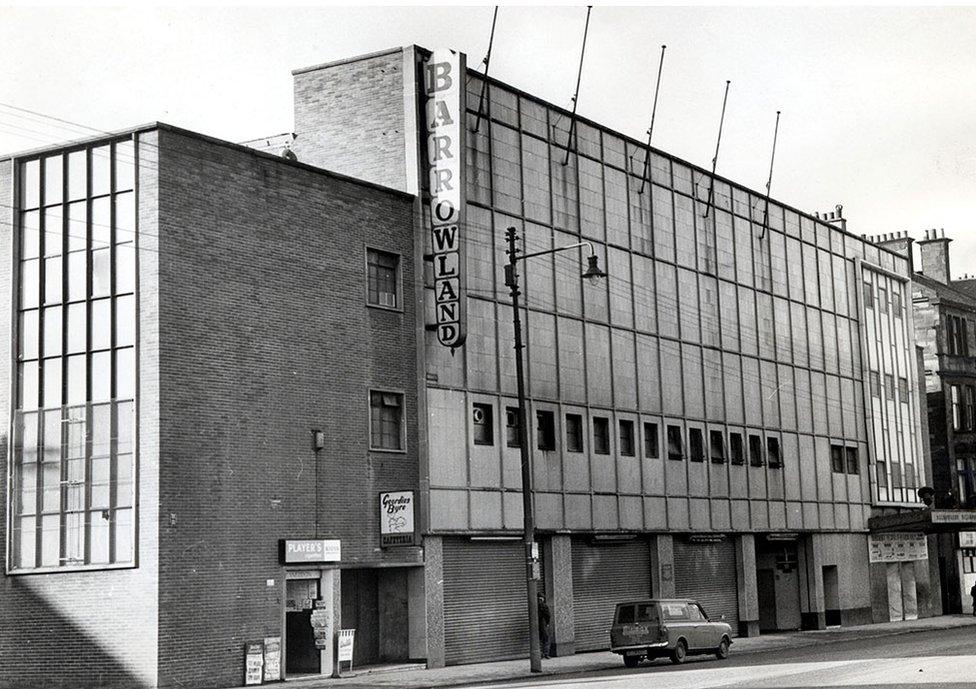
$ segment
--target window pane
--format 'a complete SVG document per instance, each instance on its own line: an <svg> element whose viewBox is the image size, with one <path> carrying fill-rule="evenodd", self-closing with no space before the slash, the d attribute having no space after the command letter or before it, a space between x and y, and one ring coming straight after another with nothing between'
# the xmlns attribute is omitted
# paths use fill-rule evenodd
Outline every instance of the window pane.
<svg viewBox="0 0 976 689"><path fill-rule="evenodd" d="M91 531L90 536L91 540L90 545L90 558L89 562L92 564L105 564L109 562L109 523L110 513L106 510L99 510L90 512Z"/></svg>
<svg viewBox="0 0 976 689"><path fill-rule="evenodd" d="M38 402L38 364L36 361L21 363L18 377L19 383L18 408L25 409L33 409L37 408Z"/></svg>
<svg viewBox="0 0 976 689"><path fill-rule="evenodd" d="M134 184L134 166L135 158L133 141L128 141L120 142L115 145L115 163L116 167L115 182L115 189L118 191L132 189Z"/></svg>
<svg viewBox="0 0 976 689"><path fill-rule="evenodd" d="M84 354L67 357L67 403L72 404L85 403L87 396L86 373L86 358Z"/></svg>
<svg viewBox="0 0 976 689"><path fill-rule="evenodd" d="M87 204L84 200L70 204L68 207L68 221L67 225L68 245L68 251L74 251L83 250L87 248L87 223L86 212Z"/></svg>
<svg viewBox="0 0 976 689"><path fill-rule="evenodd" d="M59 512L61 507L61 464L59 460L54 462L45 462L41 464L42 470L42 484L41 488L42 492L41 507L42 511L46 513Z"/></svg>
<svg viewBox="0 0 976 689"><path fill-rule="evenodd" d="M117 459L117 475L116 506L123 507L133 506L133 456L129 454L120 454Z"/></svg>
<svg viewBox="0 0 976 689"><path fill-rule="evenodd" d="M73 152L68 154L68 200L70 201L85 198L87 194L87 180L86 157L86 151L82 150Z"/></svg>
<svg viewBox="0 0 976 689"><path fill-rule="evenodd" d="M39 286L39 262L37 259L27 260L22 262L20 268L20 303L23 308L30 308L38 306Z"/></svg>
<svg viewBox="0 0 976 689"><path fill-rule="evenodd" d="M124 245L117 248L116 255L116 294L122 294L134 291L135 278L134 265L134 255L131 245Z"/></svg>
<svg viewBox="0 0 976 689"><path fill-rule="evenodd" d="M104 197L92 200L92 217L91 222L92 250L106 248L110 245L111 237L111 197Z"/></svg>
<svg viewBox="0 0 976 689"><path fill-rule="evenodd" d="M22 207L26 209L38 207L40 200L40 162L37 160L31 160L24 164L22 170Z"/></svg>
<svg viewBox="0 0 976 689"><path fill-rule="evenodd" d="M112 438L111 429L112 404L98 404L91 406L91 456L109 456L111 453L111 442Z"/></svg>
<svg viewBox="0 0 976 689"><path fill-rule="evenodd" d="M111 457L101 457L91 459L91 505L92 509L107 509L110 505L110 473Z"/></svg>
<svg viewBox="0 0 976 689"><path fill-rule="evenodd" d="M49 462L56 462L60 460L62 443L62 417L60 409L47 411L43 413L43 430L42 441L43 457L42 461Z"/></svg>
<svg viewBox="0 0 976 689"><path fill-rule="evenodd" d="M32 514L36 512L36 493L37 471L38 463L20 464L17 468L16 483L15 489L16 503L15 511L19 514Z"/></svg>
<svg viewBox="0 0 976 689"><path fill-rule="evenodd" d="M87 348L86 311L87 303L78 303L69 305L67 311L67 353L73 353L84 352Z"/></svg>
<svg viewBox="0 0 976 689"><path fill-rule="evenodd" d="M111 152L109 144L91 149L91 196L100 196L109 193L111 189Z"/></svg>
<svg viewBox="0 0 976 689"><path fill-rule="evenodd" d="M134 355L134 348L116 349L116 398L121 399L130 399L134 397L135 384Z"/></svg>
<svg viewBox="0 0 976 689"><path fill-rule="evenodd" d="M61 257L45 258L45 303L50 304L58 303L62 302L63 297L62 286L62 261Z"/></svg>
<svg viewBox="0 0 976 689"><path fill-rule="evenodd" d="M108 296L111 292L110 272L111 260L110 249L107 248L103 249L97 249L92 251L92 297Z"/></svg>
<svg viewBox="0 0 976 689"><path fill-rule="evenodd" d="M20 315L19 338L19 355L21 359L32 359L37 358L38 354L39 335L38 330L38 310L24 311Z"/></svg>
<svg viewBox="0 0 976 689"><path fill-rule="evenodd" d="M133 432L133 416L134 406L132 402L123 402L117 404L116 417L116 433L117 453L123 454L132 452Z"/></svg>
<svg viewBox="0 0 976 689"><path fill-rule="evenodd" d="M85 299L87 295L87 252L83 251L79 251L68 254L68 297L69 301L74 301Z"/></svg>
<svg viewBox="0 0 976 689"><path fill-rule="evenodd" d="M136 228L135 223L135 213L134 196L132 193L118 194L115 201L116 219L116 226L115 240L117 244L129 243L134 241Z"/></svg>
<svg viewBox="0 0 976 689"><path fill-rule="evenodd" d="M125 346L134 345L135 341L135 317L134 310L135 300L134 296L130 295L116 298L116 346Z"/></svg>
<svg viewBox="0 0 976 689"><path fill-rule="evenodd" d="M81 565L85 564L84 554L85 548L85 515L82 511L81 513L70 513L66 515L66 526L65 534L66 538L65 549L65 559L64 564L69 565Z"/></svg>
<svg viewBox="0 0 976 689"><path fill-rule="evenodd" d="M44 252L45 256L53 256L60 255L63 250L62 240L63 228L63 214L61 206L55 206L45 209L44 246Z"/></svg>
<svg viewBox="0 0 976 689"><path fill-rule="evenodd" d="M62 401L62 360L59 356L44 360L43 369L43 396L42 405L46 408L61 406Z"/></svg>
<svg viewBox="0 0 976 689"><path fill-rule="evenodd" d="M44 171L44 201L45 205L57 204L62 202L63 196L63 158L59 155L45 158Z"/></svg>
<svg viewBox="0 0 976 689"><path fill-rule="evenodd" d="M111 346L111 299L100 299L91 302L91 350L107 349Z"/></svg>
<svg viewBox="0 0 976 689"><path fill-rule="evenodd" d="M20 448L22 461L26 463L37 462L37 456L39 435L38 430L38 413L25 413L20 415L20 423L16 430L18 434L16 440L16 447Z"/></svg>
<svg viewBox="0 0 976 689"><path fill-rule="evenodd" d="M106 400L111 399L111 351L94 352L91 357L91 391L90 400L95 401Z"/></svg>
<svg viewBox="0 0 976 689"><path fill-rule="evenodd" d="M15 567L28 568L35 568L36 546L36 517L19 517L14 528L14 549Z"/></svg>
<svg viewBox="0 0 976 689"><path fill-rule="evenodd" d="M43 344L43 349L45 356L51 356L60 355L62 350L62 306L47 307L43 311L43 329L44 333Z"/></svg>
<svg viewBox="0 0 976 689"><path fill-rule="evenodd" d="M116 562L131 562L133 558L132 509L123 509L116 511L115 530L115 548L116 546L115 559Z"/></svg>
<svg viewBox="0 0 976 689"><path fill-rule="evenodd" d="M40 234L39 211L31 211L21 215L22 229L21 234L20 259L36 258L39 254Z"/></svg>

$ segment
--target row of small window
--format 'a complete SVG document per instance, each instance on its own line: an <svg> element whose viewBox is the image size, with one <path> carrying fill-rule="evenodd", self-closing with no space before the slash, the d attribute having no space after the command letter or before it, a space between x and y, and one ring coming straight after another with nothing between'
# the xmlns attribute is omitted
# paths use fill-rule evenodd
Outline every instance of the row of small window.
<svg viewBox="0 0 976 689"><path fill-rule="evenodd" d="M836 444L830 446L831 465L833 473L859 474L859 462L857 449L853 447Z"/></svg>
<svg viewBox="0 0 976 689"><path fill-rule="evenodd" d="M957 385L950 385L950 393L952 426L954 431L973 431L976 427L976 391L972 385L965 385L965 406L961 402L961 386Z"/></svg>
<svg viewBox="0 0 976 689"><path fill-rule="evenodd" d="M112 192L131 190L134 186L135 158L134 144L130 139L109 144L70 152L66 155L60 153L41 159L26 161L22 168L20 208L27 209L73 201L91 196L100 196Z"/></svg>
<svg viewBox="0 0 976 689"><path fill-rule="evenodd" d="M951 355L956 355L969 356L968 325L967 319L956 316L946 316L947 343L947 353Z"/></svg>
<svg viewBox="0 0 976 689"><path fill-rule="evenodd" d="M869 381L870 393L872 397L876 397L880 399L882 394L880 373L875 371L869 371ZM898 399L903 403L907 404L909 401L909 390L908 379L905 377L899 377L897 383ZM896 386L893 374L885 374L884 396L887 400L894 401Z"/></svg>
<svg viewBox="0 0 976 689"><path fill-rule="evenodd" d="M863 295L865 308L873 308L877 307L881 313L887 313L889 309L889 291L884 287L879 286L877 289L877 297L875 297L874 285L870 282L864 280L863 285ZM893 288L890 293L890 307L895 317L901 318L903 310L903 302L900 290Z"/></svg>
<svg viewBox="0 0 976 689"><path fill-rule="evenodd" d="M686 447L681 426L668 424L666 428L667 453L669 459L680 460L687 456L691 461L702 462L707 457L703 429L689 427ZM730 431L727 448L723 430L710 430L707 454L712 462L723 463L728 459L732 464L745 465L745 450L742 433ZM767 436L764 451L762 435L748 434L749 464L756 466L768 465L773 468L782 466L782 457L778 438ZM472 407L473 444L493 446L495 441L492 405L476 403ZM547 410L536 410L536 447L542 451L556 451L555 412ZM566 451L576 453L584 452L584 423L582 414L567 413L565 417ZM594 416L592 420L592 444L594 455L610 455L610 418ZM636 428L634 420L621 419L618 423L618 451L621 456L636 456ZM657 459L660 455L658 423L643 422L644 456ZM518 408L506 407L506 443L508 447L520 447Z"/></svg>

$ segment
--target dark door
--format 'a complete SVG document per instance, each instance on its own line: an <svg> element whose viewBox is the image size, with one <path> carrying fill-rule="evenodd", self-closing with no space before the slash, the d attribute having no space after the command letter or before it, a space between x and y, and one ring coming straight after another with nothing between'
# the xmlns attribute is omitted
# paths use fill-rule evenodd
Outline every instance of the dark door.
<svg viewBox="0 0 976 689"><path fill-rule="evenodd" d="M315 645L311 621L311 610L286 611L286 670L289 675L300 673L320 673L320 654Z"/></svg>
<svg viewBox="0 0 976 689"><path fill-rule="evenodd" d="M761 632L773 631L777 629L776 614L775 574L773 569L757 569L757 580L759 615L759 626Z"/></svg>

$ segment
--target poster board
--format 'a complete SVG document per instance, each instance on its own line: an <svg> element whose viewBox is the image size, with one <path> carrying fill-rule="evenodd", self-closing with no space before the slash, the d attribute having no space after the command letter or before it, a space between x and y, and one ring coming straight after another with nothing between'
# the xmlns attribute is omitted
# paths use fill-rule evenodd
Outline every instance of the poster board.
<svg viewBox="0 0 976 689"><path fill-rule="evenodd" d="M262 642L250 642L246 644L245 655L245 686L256 685L262 684L263 678L264 656L264 646Z"/></svg>
<svg viewBox="0 0 976 689"><path fill-rule="evenodd" d="M266 637L264 640L264 681L268 682L281 681L281 637Z"/></svg>

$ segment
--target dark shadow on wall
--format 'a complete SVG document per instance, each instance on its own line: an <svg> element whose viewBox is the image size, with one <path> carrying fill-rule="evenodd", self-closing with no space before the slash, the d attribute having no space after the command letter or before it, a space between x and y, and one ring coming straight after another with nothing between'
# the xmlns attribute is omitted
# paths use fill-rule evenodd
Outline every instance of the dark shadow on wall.
<svg viewBox="0 0 976 689"><path fill-rule="evenodd" d="M134 675L84 627L64 618L58 610L36 595L22 582L29 577L0 577L0 689L87 689L91 688L142 689L150 686Z"/></svg>

